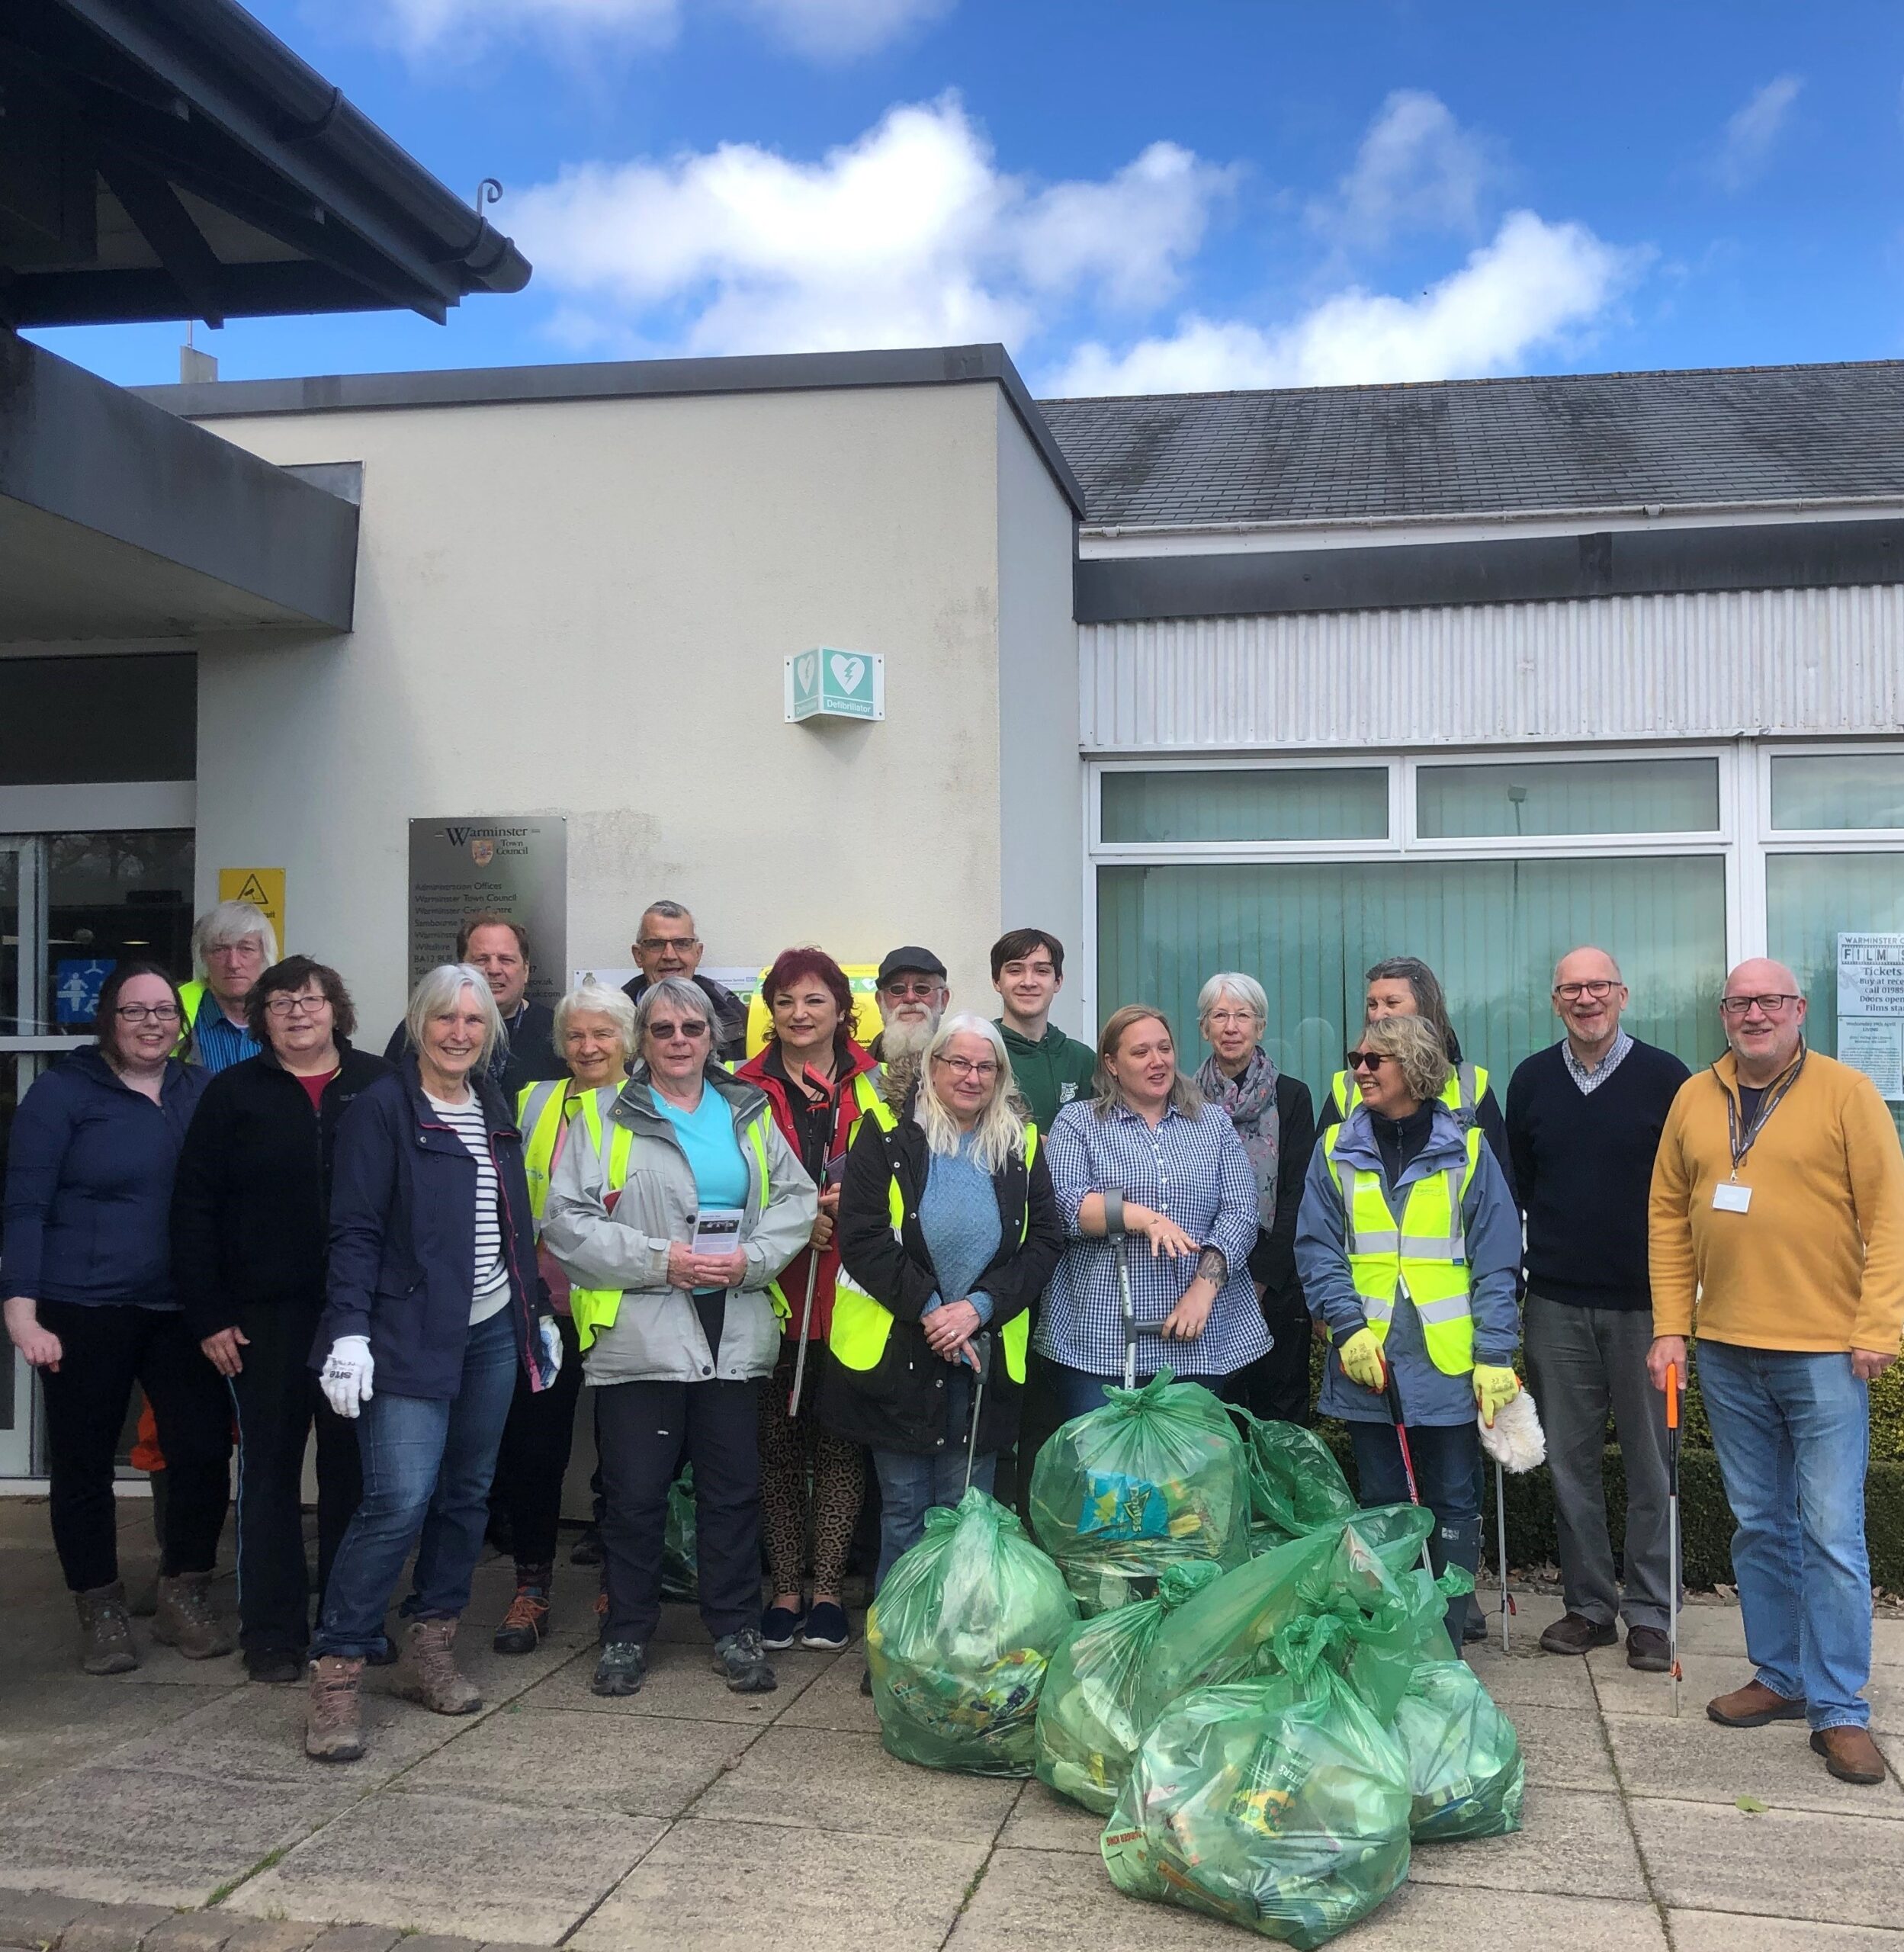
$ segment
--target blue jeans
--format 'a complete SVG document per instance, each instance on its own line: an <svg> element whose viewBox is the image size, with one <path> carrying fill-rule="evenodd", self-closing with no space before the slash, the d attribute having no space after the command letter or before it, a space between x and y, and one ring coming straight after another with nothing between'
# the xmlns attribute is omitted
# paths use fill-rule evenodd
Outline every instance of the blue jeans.
<svg viewBox="0 0 1904 1952"><path fill-rule="evenodd" d="M1764 1685L1788 1700L1804 1699L1812 1729L1868 1725L1869 1705L1858 1697L1870 1673L1872 1600L1864 1527L1864 1491L1868 1452L1868 1386L1853 1376L1849 1354L1767 1351L1703 1340L1697 1344L1697 1371L1727 1497L1737 1523L1731 1546L1749 1655Z"/></svg>
<svg viewBox="0 0 1904 1952"><path fill-rule="evenodd" d="M955 1507L966 1491L965 1449L952 1438L966 1431L970 1383L965 1374L958 1372L948 1380L946 1410L947 1441L945 1450L930 1456L878 1450L870 1453L881 1494L881 1539L875 1588L875 1595L894 1562L923 1537L926 1511L935 1507ZM995 1456L981 1454L974 1459L971 1484L991 1495L994 1482Z"/></svg>
<svg viewBox="0 0 1904 1952"><path fill-rule="evenodd" d="M1481 1454L1477 1427L1470 1421L1453 1427L1408 1425L1407 1432L1421 1504L1431 1510L1437 1523L1427 1540L1431 1565L1437 1575L1451 1562L1472 1573L1478 1569L1481 1531L1481 1498L1477 1460ZM1356 1421L1349 1423L1359 1475L1360 1502L1364 1507L1410 1501L1400 1447L1392 1424ZM1466 1595L1449 1602L1445 1623L1451 1644L1459 1652L1469 1602Z"/></svg>
<svg viewBox="0 0 1904 1952"><path fill-rule="evenodd" d="M486 1526L488 1496L519 1363L511 1308L507 1307L469 1331L458 1395L447 1400L376 1393L362 1407L358 1426L364 1494L334 1562L311 1654L363 1657L382 1649L386 1608L413 1546L417 1549L412 1591L400 1610L403 1619L457 1619L465 1610Z"/></svg>

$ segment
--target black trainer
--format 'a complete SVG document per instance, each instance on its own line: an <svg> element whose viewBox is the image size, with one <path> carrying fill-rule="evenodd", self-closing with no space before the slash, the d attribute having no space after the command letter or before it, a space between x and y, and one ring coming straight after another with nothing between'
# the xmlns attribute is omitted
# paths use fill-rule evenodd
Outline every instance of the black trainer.
<svg viewBox="0 0 1904 1952"><path fill-rule="evenodd" d="M591 1684L592 1693L601 1697L626 1697L638 1692L644 1680L647 1665L644 1647L630 1640L609 1642L603 1647Z"/></svg>
<svg viewBox="0 0 1904 1952"><path fill-rule="evenodd" d="M775 1690L778 1683L758 1629L749 1627L721 1638L714 1643L714 1671L724 1678L730 1691L754 1694Z"/></svg>

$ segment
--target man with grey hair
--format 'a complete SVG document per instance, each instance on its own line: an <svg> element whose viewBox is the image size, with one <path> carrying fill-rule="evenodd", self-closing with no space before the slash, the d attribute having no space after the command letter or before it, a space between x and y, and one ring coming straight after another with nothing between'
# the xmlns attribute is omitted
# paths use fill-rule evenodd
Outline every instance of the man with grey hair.
<svg viewBox="0 0 1904 1952"><path fill-rule="evenodd" d="M1507 1090L1506 1123L1517 1195L1526 1219L1524 1342L1531 1384L1545 1424L1554 1488L1565 1614L1540 1636L1545 1651L1575 1656L1618 1642L1617 1620L1624 1614L1629 1666L1654 1673L1667 1668L1669 1594L1667 1451L1663 1411L1646 1373L1652 1319L1648 1269L1647 1209L1654 1158L1672 1101L1689 1074L1678 1057L1635 1039L1620 1023L1629 994L1613 956L1585 946L1564 955L1555 968L1551 999L1566 1034L1519 1065ZM1601 1467L1610 1408L1618 1433L1626 1486L1623 1601L1607 1523Z"/></svg>
<svg viewBox="0 0 1904 1952"><path fill-rule="evenodd" d="M191 942L197 976L180 988L185 1012L185 1034L180 1055L215 1074L258 1053L262 1047L246 1020L246 1002L259 976L280 958L275 931L264 912L250 902L223 901L197 920Z"/></svg>
<svg viewBox="0 0 1904 1952"><path fill-rule="evenodd" d="M950 999L946 965L933 952L918 946L905 946L890 951L881 962L875 981L883 1028L869 1048L875 1060L887 1064L921 1056L939 1027Z"/></svg>
<svg viewBox="0 0 1904 1952"><path fill-rule="evenodd" d="M705 996L714 1013L717 1032L715 1055L731 1066L746 1058L747 1010L743 1000L717 981L698 973L705 946L697 935L693 914L680 903L666 898L652 901L643 912L631 952L642 973L624 986L624 992L637 1008L650 986L666 977L679 977L692 981Z"/></svg>

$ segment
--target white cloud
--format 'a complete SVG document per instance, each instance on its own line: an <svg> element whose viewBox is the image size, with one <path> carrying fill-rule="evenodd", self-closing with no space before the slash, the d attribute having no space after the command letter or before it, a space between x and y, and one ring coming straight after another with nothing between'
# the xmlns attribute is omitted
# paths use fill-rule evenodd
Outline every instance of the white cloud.
<svg viewBox="0 0 1904 1952"><path fill-rule="evenodd" d="M843 61L872 53L949 11L956 0L361 0L364 18L379 38L393 41L411 56L475 53L495 44L547 37L572 55L602 45L641 49L668 47L676 41L689 8L727 13L763 26L775 40L798 53L821 62Z"/></svg>
<svg viewBox="0 0 1904 1952"><path fill-rule="evenodd" d="M686 350L711 354L1027 339L1071 296L1088 290L1113 306L1151 306L1170 296L1233 176L1168 143L1155 143L1110 178L1037 188L997 169L988 145L951 95L936 102L893 108L873 130L815 162L795 161L751 144L734 143L660 162L583 165L512 201L509 227L536 264L538 282L565 295L563 332L573 339L580 313L608 312L623 327L662 337L659 314Z"/></svg>
<svg viewBox="0 0 1904 1952"><path fill-rule="evenodd" d="M818 61L836 61L870 53L949 11L956 0L739 0L747 11L763 21L788 45Z"/></svg>
<svg viewBox="0 0 1904 1952"><path fill-rule="evenodd" d="M1787 73L1777 77L1758 90L1728 120L1710 165L1710 174L1721 188L1734 193L1743 189L1762 172L1803 84L1802 77Z"/></svg>
<svg viewBox="0 0 1904 1952"><path fill-rule="evenodd" d="M1079 348L1049 390L1073 396L1410 380L1482 375L1512 369L1536 348L1589 326L1637 276L1647 254L1608 245L1579 223L1549 223L1530 210L1510 213L1491 242L1475 251L1461 268L1412 300L1350 287L1327 298L1289 323L1270 326L1186 314L1170 336L1144 339L1119 354L1095 342Z"/></svg>
<svg viewBox="0 0 1904 1952"><path fill-rule="evenodd" d="M1482 201L1503 173L1489 142L1461 127L1444 103L1432 93L1402 89L1389 95L1363 139L1352 169L1341 179L1334 197L1310 206L1310 224L1347 247L1375 249L1405 231L1432 230L1477 236L1482 230Z"/></svg>

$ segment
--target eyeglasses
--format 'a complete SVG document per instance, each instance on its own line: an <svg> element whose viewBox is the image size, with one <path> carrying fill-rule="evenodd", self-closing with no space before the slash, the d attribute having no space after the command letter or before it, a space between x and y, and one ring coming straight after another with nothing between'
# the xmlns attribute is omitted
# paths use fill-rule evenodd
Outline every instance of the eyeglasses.
<svg viewBox="0 0 1904 1952"><path fill-rule="evenodd" d="M1555 984L1552 993L1555 998L1563 1002L1576 1001L1585 997L1597 1000L1606 998L1618 984L1612 979L1594 979L1583 982L1573 982Z"/></svg>
<svg viewBox="0 0 1904 1952"><path fill-rule="evenodd" d="M997 1063L992 1060L975 1061L964 1058L949 1055L941 1053L935 1061L943 1064L959 1076L971 1076L987 1080L996 1076L999 1069Z"/></svg>
<svg viewBox="0 0 1904 1952"><path fill-rule="evenodd" d="M704 1021L689 1021L680 1023L650 1023L647 1032L652 1040L661 1042L670 1042L679 1036L692 1041L709 1035L709 1026Z"/></svg>
<svg viewBox="0 0 1904 1952"><path fill-rule="evenodd" d="M119 1020L130 1025L139 1025L150 1022L167 1025L178 1023L181 1013L175 1004L166 1003L152 1005L134 1004L117 1006L115 1014Z"/></svg>
<svg viewBox="0 0 1904 1952"><path fill-rule="evenodd" d="M637 949L644 952L657 953L669 948L686 951L700 946L700 938L691 936L685 938L661 938L644 937L638 939L635 946Z"/></svg>
<svg viewBox="0 0 1904 1952"><path fill-rule="evenodd" d="M1214 1027L1247 1026L1255 1023L1259 1020L1253 1011L1218 1010L1210 1011L1204 1019Z"/></svg>
<svg viewBox="0 0 1904 1952"><path fill-rule="evenodd" d="M1386 1053L1351 1051L1345 1054L1346 1065L1352 1071L1373 1072L1384 1062L1389 1061L1390 1055Z"/></svg>
<svg viewBox="0 0 1904 1952"><path fill-rule="evenodd" d="M917 981L893 981L881 986L883 994L894 998L915 998L929 1000L939 992L940 985L936 980L926 979Z"/></svg>
<svg viewBox="0 0 1904 1952"><path fill-rule="evenodd" d="M1729 1016L1743 1017L1755 1006L1767 1017L1779 1015L1786 1006L1803 1000L1794 994L1768 993L1745 996L1723 996L1719 1001L1722 1012Z"/></svg>
<svg viewBox="0 0 1904 1952"><path fill-rule="evenodd" d="M265 1004L267 1014L275 1018L287 1019L299 1011L313 1016L329 1005L329 999L323 994L314 996L280 994L272 994Z"/></svg>

